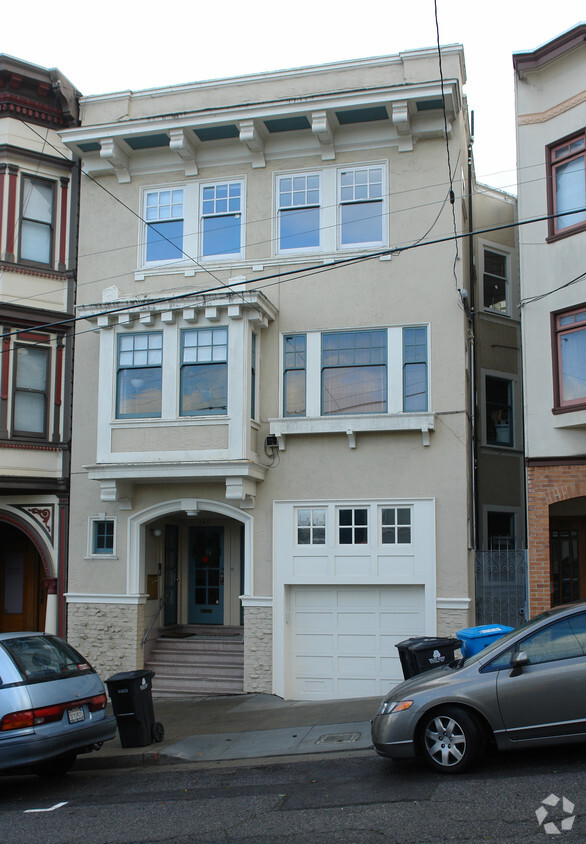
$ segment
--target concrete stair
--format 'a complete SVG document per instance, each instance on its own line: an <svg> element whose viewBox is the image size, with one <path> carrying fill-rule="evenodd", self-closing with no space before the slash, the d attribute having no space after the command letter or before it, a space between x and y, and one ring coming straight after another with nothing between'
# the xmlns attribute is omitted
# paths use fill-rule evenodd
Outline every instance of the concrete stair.
<svg viewBox="0 0 586 844"><path fill-rule="evenodd" d="M190 625L165 632L155 643L145 667L155 672L152 684L153 694L160 697L176 697L224 694L243 694L243 665L244 661L242 628Z"/></svg>

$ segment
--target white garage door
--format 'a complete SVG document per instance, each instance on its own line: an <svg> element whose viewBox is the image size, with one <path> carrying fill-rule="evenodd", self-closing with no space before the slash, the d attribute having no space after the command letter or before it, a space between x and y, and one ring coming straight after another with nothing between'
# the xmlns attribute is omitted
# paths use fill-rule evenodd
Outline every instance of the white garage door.
<svg viewBox="0 0 586 844"><path fill-rule="evenodd" d="M424 635L424 586L407 585L379 587L345 586L341 587L317 586L291 587L289 592L288 663L286 671L287 698L312 700L376 696L385 694L393 684L404 679L396 643L411 636Z"/></svg>

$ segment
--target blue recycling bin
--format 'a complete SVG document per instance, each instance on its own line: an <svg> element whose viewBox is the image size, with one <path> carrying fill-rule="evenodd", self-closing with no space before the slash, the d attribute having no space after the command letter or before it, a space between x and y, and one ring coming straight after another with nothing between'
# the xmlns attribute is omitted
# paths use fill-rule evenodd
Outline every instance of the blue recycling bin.
<svg viewBox="0 0 586 844"><path fill-rule="evenodd" d="M499 624L487 624L460 630L456 634L458 638L462 641L462 653L464 657L469 657L479 652L494 641L500 638L515 628Z"/></svg>

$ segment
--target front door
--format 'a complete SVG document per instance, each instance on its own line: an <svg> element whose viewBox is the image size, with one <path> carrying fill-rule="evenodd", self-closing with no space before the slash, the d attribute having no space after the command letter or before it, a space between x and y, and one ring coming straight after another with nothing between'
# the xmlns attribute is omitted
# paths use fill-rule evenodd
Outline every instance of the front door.
<svg viewBox="0 0 586 844"><path fill-rule="evenodd" d="M550 517L550 558L551 592L553 606L586 598L586 518Z"/></svg>
<svg viewBox="0 0 586 844"><path fill-rule="evenodd" d="M224 576L224 529L220 527L189 527L189 584L188 623L223 624Z"/></svg>
<svg viewBox="0 0 586 844"><path fill-rule="evenodd" d="M45 593L41 583L41 573L42 567L40 557L32 542L19 530L11 526L3 525L0 531L2 546L0 553L0 632L33 631L44 629Z"/></svg>

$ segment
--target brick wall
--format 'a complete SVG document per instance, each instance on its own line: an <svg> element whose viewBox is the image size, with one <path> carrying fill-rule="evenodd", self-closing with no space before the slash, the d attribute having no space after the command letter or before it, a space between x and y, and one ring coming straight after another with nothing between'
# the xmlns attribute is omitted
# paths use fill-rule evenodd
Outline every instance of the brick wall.
<svg viewBox="0 0 586 844"><path fill-rule="evenodd" d="M527 467L528 556L529 580L529 604L531 617L551 607L550 578L549 509L550 505L561 501L586 495L586 466L581 463L571 465L551 465L543 466L531 465Z"/></svg>
<svg viewBox="0 0 586 844"><path fill-rule="evenodd" d="M143 655L140 643L144 630L144 604L70 603L68 607L68 641L81 652L98 672L104 681L117 672L143 668Z"/></svg>
<svg viewBox="0 0 586 844"><path fill-rule="evenodd" d="M272 608L264 607L245 607L244 612L244 692L272 693Z"/></svg>

